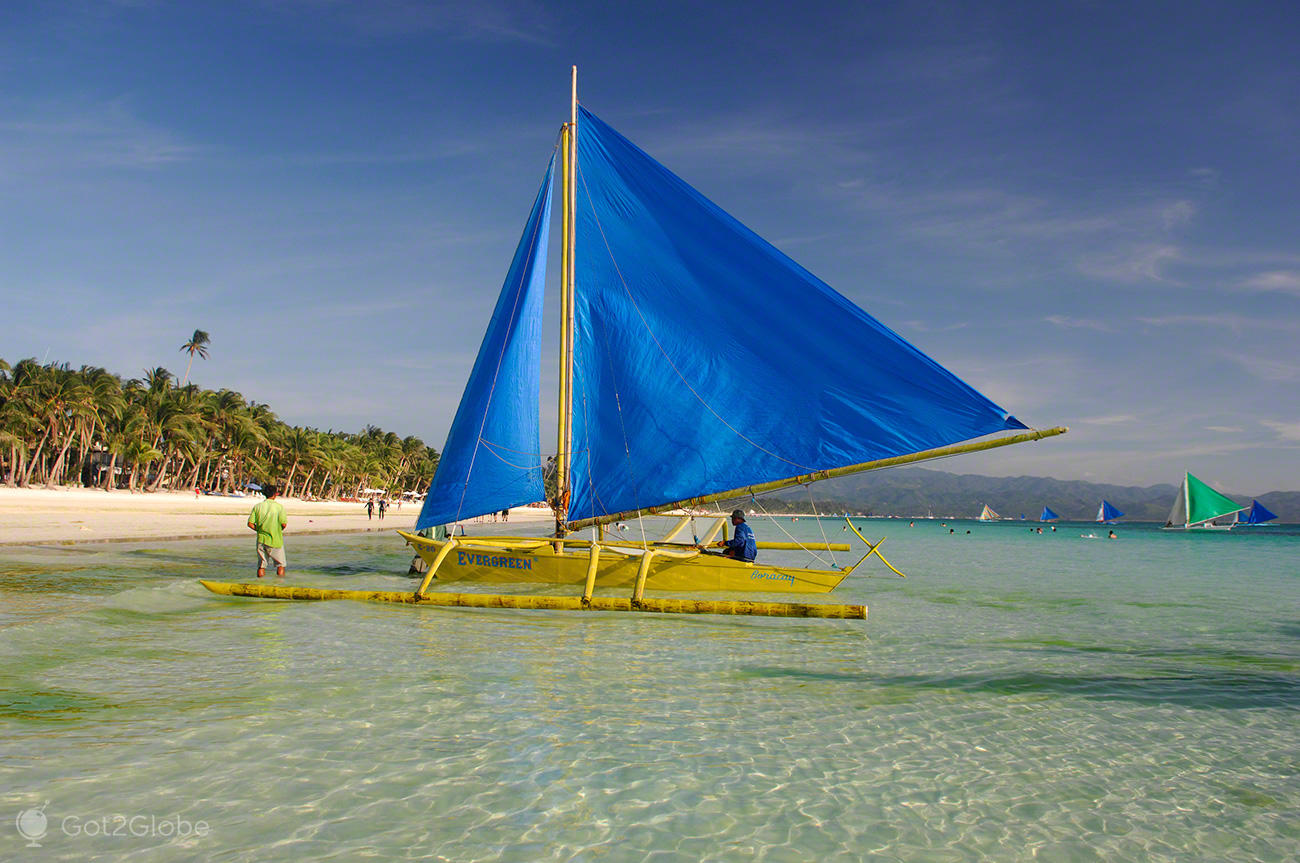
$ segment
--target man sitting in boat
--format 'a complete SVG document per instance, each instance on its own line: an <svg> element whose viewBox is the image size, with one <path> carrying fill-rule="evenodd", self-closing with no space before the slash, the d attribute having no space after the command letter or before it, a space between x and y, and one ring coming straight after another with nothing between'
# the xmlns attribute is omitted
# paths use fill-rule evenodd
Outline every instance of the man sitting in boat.
<svg viewBox="0 0 1300 863"><path fill-rule="evenodd" d="M756 557L756 541L752 530L745 522L744 512L738 508L731 515L731 520L734 527L734 536L729 540L720 540L716 543L717 547L724 549L722 556L751 563Z"/></svg>

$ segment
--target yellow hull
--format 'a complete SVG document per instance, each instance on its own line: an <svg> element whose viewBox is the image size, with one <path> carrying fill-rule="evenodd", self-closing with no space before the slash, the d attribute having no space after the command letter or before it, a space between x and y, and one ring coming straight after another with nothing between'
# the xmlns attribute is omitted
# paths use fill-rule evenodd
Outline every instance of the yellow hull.
<svg viewBox="0 0 1300 863"><path fill-rule="evenodd" d="M444 557L435 574L439 584L460 581L495 584L530 583L582 585L586 582L590 552L590 541L564 539L562 553L556 553L555 542L525 537L456 537L454 548ZM653 556L645 581L646 590L682 592L715 591L743 592L826 593L838 586L852 569L830 571L741 562L714 555L674 556ZM633 588L641 561L640 546L632 543L602 542L595 582L597 588ZM398 531L431 567L446 543ZM689 554L689 547L658 545L673 555Z"/></svg>
<svg viewBox="0 0 1300 863"><path fill-rule="evenodd" d="M201 580L201 584L210 591L221 595L290 600L346 600L454 607L581 611L605 611L829 618L866 619L867 607L859 605L844 605L661 599L633 600L627 597L594 597L588 601L569 596L518 596L483 594L430 593L419 595L409 592L318 589L269 583L232 583Z"/></svg>

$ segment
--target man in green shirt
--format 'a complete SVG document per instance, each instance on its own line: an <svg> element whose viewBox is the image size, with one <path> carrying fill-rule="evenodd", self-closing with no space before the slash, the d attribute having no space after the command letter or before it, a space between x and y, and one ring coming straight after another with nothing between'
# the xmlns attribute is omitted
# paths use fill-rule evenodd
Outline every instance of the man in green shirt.
<svg viewBox="0 0 1300 863"><path fill-rule="evenodd" d="M287 526L287 519L283 505L277 500L278 488L273 484L267 484L263 489L266 499L255 506L250 514L247 526L256 532L258 561L257 578L264 578L266 566L273 561L276 565L276 574L280 577L284 576L286 562L282 530Z"/></svg>

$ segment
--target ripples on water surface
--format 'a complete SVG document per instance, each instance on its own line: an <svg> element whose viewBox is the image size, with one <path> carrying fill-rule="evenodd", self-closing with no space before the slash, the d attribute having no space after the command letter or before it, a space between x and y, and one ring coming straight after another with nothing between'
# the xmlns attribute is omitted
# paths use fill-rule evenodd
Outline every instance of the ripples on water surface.
<svg viewBox="0 0 1300 863"><path fill-rule="evenodd" d="M1061 525L1055 535L1033 535L1026 524L962 525L953 536L935 522L870 521L866 533L890 537L883 550L910 578L901 581L873 561L831 597L871 605L868 622L431 609L352 603L286 603L214 597L196 584L197 577L249 580L251 547L237 541L4 549L0 570L0 849L5 859L282 860L418 859L527 861L550 860L1294 860L1300 857L1300 533L1282 527L1210 537L1121 525L1119 542L1083 540L1096 526ZM400 540L370 536L290 538L291 583L409 590ZM29 849L14 828L18 812L43 805L49 832ZM158 823L207 823L208 836L175 840ZM786 526L811 538L818 530L805 520ZM104 817L111 836L85 836ZM758 533L783 539L761 519Z"/></svg>

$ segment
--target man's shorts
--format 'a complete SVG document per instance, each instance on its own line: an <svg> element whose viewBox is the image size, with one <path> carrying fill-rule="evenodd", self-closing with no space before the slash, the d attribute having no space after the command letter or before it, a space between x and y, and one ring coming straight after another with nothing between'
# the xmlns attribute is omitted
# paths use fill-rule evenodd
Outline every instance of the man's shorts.
<svg viewBox="0 0 1300 863"><path fill-rule="evenodd" d="M258 564L258 568L261 569L268 567L273 563L278 567L284 567L286 564L285 552L283 547L272 547L262 543L257 543Z"/></svg>

